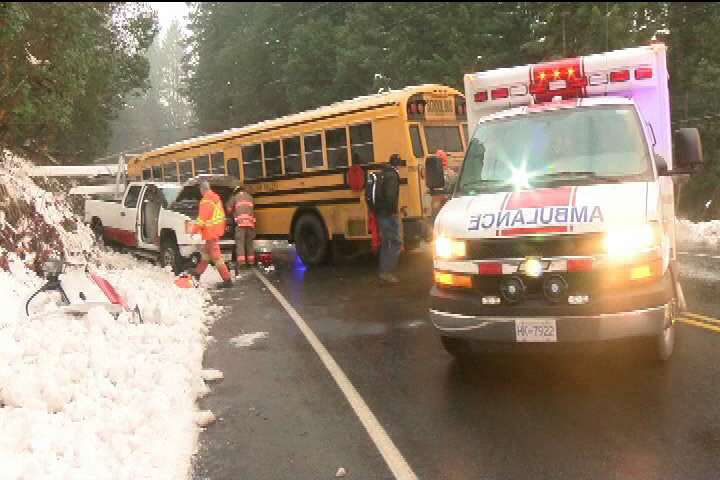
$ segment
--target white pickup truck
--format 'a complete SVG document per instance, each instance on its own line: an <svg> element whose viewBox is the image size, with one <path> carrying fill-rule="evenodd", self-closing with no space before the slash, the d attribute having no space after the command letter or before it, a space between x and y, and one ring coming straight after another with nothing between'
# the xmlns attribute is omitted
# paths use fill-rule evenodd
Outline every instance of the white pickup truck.
<svg viewBox="0 0 720 480"><path fill-rule="evenodd" d="M120 200L104 200L88 199L85 204L85 221L94 231L99 241L120 246L142 256L158 260L161 266L170 266L177 273L199 261L201 248L204 244L200 234L189 235L187 225L197 218L201 196L199 188L199 180L208 180L213 190L226 202L238 181L222 176L201 176L190 180L184 184L147 181L129 182ZM229 220L225 234L221 240L221 249L226 259L230 261L234 249L233 226Z"/></svg>

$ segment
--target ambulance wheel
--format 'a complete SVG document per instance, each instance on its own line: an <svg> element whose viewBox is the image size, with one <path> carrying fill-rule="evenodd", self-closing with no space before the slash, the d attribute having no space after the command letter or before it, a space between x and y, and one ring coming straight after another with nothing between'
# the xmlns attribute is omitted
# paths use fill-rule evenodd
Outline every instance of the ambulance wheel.
<svg viewBox="0 0 720 480"><path fill-rule="evenodd" d="M646 340L645 350L646 356L650 363L660 365L668 361L671 357L674 350L676 337L676 326L674 320L676 313L675 301L673 299L666 311L665 324L662 332Z"/></svg>
<svg viewBox="0 0 720 480"><path fill-rule="evenodd" d="M181 257L177 243L172 239L167 239L162 242L160 251L159 260L160 266L163 267L170 266L172 270L175 274L179 274L181 270Z"/></svg>
<svg viewBox="0 0 720 480"><path fill-rule="evenodd" d="M316 215L307 213L301 216L297 221L295 225L293 234L296 250L302 261L309 266L316 266L322 264L325 260L328 254L329 248L329 243L328 236L320 219Z"/></svg>

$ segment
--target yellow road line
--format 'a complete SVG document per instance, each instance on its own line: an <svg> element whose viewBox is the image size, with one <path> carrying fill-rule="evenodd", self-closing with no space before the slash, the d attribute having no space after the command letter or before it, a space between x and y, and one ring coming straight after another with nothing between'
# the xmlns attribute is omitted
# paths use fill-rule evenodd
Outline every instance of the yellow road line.
<svg viewBox="0 0 720 480"><path fill-rule="evenodd" d="M699 327L720 333L720 327L712 325L708 325L708 324L685 318L682 318L678 320L683 323Z"/></svg>
<svg viewBox="0 0 720 480"><path fill-rule="evenodd" d="M689 312L685 312L684 315L689 316L694 319L708 322L716 324L720 324L720 320L710 317L705 316L698 314Z"/></svg>

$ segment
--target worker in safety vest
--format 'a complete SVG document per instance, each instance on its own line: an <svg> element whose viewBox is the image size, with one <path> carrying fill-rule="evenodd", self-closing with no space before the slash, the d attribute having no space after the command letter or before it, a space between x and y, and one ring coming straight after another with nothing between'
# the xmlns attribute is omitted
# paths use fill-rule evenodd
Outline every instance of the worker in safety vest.
<svg viewBox="0 0 720 480"><path fill-rule="evenodd" d="M202 252L202 258L196 269L195 276L198 280L209 264L210 260L212 260L218 271L224 281L223 286L228 287L232 285L231 277L220 250L219 240L224 233L226 222L222 200L216 193L211 190L207 181L200 182L200 190L203 197L200 203L198 219L191 233L197 233L201 232L203 238L206 242Z"/></svg>
<svg viewBox="0 0 720 480"><path fill-rule="evenodd" d="M254 215L254 205L253 198L246 190L243 186L237 186L234 191L228 203L227 209L229 214L234 214L235 224L236 258L236 263L235 272L237 276L241 265L251 265L255 263L255 253L254 249L255 227L256 219Z"/></svg>

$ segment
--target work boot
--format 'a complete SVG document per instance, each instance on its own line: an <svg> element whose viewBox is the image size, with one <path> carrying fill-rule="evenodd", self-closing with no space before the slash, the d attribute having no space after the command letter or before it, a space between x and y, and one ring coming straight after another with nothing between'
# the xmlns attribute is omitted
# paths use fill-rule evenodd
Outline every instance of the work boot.
<svg viewBox="0 0 720 480"><path fill-rule="evenodd" d="M382 281L389 284L395 284L399 283L399 279L394 275L390 273L381 273L379 276Z"/></svg>
<svg viewBox="0 0 720 480"><path fill-rule="evenodd" d="M236 277L239 276L240 272L240 264L236 262L234 272L235 270L235 275Z"/></svg>
<svg viewBox="0 0 720 480"><path fill-rule="evenodd" d="M221 288L229 288L233 286L233 284L232 280L227 279L229 280L224 280L220 287Z"/></svg>

